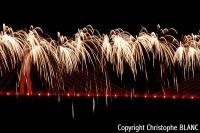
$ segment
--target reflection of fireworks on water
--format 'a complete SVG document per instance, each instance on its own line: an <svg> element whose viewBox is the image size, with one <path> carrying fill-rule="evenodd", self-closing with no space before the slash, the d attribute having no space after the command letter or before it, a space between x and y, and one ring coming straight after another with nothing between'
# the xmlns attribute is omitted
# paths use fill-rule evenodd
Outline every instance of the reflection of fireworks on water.
<svg viewBox="0 0 200 133"><path fill-rule="evenodd" d="M154 74L162 78L161 86L168 89L169 85L177 84L178 74L182 74L185 80L187 79L197 71L200 65L200 46L199 35L187 35L179 42L172 34L177 34L176 30L172 28L162 30L158 24L158 32L153 32L149 33L143 26L138 35L134 36L127 32L120 29L111 30L110 35L104 34L102 35L90 25L80 30L71 38L69 38L58 33L58 41L54 40L46 34L39 28L35 28L31 27L29 31L23 31L23 30L15 32L10 27L3 25L3 30L0 35L0 67L1 77L15 69L21 67L19 80L20 84L20 94L24 94L26 86L27 84L27 93L32 94L36 91L32 87L32 70L35 70L40 79L47 87L49 92L56 94L64 94L67 92L74 95L111 95L112 91L118 91L118 94L122 93L126 94L127 90L114 86L109 80L109 67L111 66L118 77L122 80L127 67L129 68L134 82L137 81L137 76L142 73L144 74L147 83L151 77L148 73L150 65L154 69L158 69L157 74ZM170 71L174 78L173 83L169 83L170 77L166 76ZM85 80L85 83L76 83L76 81ZM177 66L179 70L178 73L175 69ZM115 90L112 88L118 88Z"/></svg>

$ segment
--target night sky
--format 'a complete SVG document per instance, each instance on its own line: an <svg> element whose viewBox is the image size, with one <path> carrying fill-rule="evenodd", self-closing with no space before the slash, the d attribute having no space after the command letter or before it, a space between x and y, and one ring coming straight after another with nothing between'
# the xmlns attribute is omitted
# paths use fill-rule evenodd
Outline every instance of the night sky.
<svg viewBox="0 0 200 133"><path fill-rule="evenodd" d="M192 2L176 4L172 2L167 2L163 1L159 3L153 2L141 2L127 1L125 0L117 2L112 1L108 5L108 1L80 2L81 1L63 2L58 0L53 2L27 1L27 3L18 2L12 3L12 8L9 2L2 3L0 10L0 23L1 29L3 23L10 26L15 30L28 28L32 25L41 27L45 33L47 33L55 39L59 30L63 34L71 37L78 30L89 24L90 24L101 33L109 33L111 29L120 28L131 33L132 34L137 35L142 25L150 31L156 31L157 24L160 24L161 28L168 28L173 27L178 31L181 39L182 34L198 33L200 26L200 15L196 3ZM30 99L26 98L20 98L17 105L15 97L10 99L1 97L0 102L3 109L3 113L8 115L11 117L3 119L5 123L9 123L8 119L14 120L9 124L15 125L18 119L24 120L23 124L31 128L31 125L35 124L34 128L41 127L45 130L47 128L64 129L68 132L68 128L80 128L80 130L89 131L92 126L97 129L92 131L100 130L107 132L105 129L106 128L114 132L116 123L123 121L133 122L133 120L138 121L135 123L141 123L147 119L151 122L155 120L160 121L163 119L173 122L180 121L190 121L197 120L196 115L200 113L199 106L199 102L183 101L177 101L175 102L172 100L168 102L162 100L158 101L151 100L147 102L139 99L134 101L122 100L116 100L108 107L105 106L105 99L100 100L99 104L96 115L92 114L92 100L84 100L80 102L77 98L74 102L77 108L77 120L72 120L71 115L71 100L67 100L61 104L58 104L56 98L46 99L41 99L35 98ZM24 129L20 128L21 124L19 123L19 130ZM34 120L39 121L37 125ZM101 123L100 120L105 121L105 123ZM26 121L30 122L30 125L25 122ZM86 118L89 122L85 122ZM30 116L28 117L22 118L25 116Z"/></svg>
<svg viewBox="0 0 200 133"><path fill-rule="evenodd" d="M76 1L69 2L65 2L58 0L58 1L43 3L35 1L28 3L16 2L13 7L9 6L9 3L3 4L2 5L0 17L0 22L5 23L11 26L15 29L22 29L31 25L40 27L46 32L53 35L52 36L56 35L58 31L68 36L72 36L77 30L89 24L102 33L109 33L111 29L121 28L133 34L137 34L142 25L151 31L156 31L156 25L159 24L164 28L172 27L178 30L180 34L189 33L197 33L200 28L199 24L200 20L198 16L198 11L197 4L193 2L183 3L164 2L157 3L153 1L145 2L133 2L128 1L120 2L111 2L109 3L105 1L93 2L86 1L82 2Z"/></svg>

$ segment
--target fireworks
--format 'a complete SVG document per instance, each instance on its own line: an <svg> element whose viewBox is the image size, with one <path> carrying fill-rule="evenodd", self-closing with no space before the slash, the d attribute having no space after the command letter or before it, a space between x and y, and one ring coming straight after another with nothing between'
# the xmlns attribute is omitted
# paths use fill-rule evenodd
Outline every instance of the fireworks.
<svg viewBox="0 0 200 133"><path fill-rule="evenodd" d="M195 35L187 35L189 36L185 36L183 42L181 42L179 47L177 49L174 56L174 63L177 63L183 70L182 69L184 77L184 78L188 78L190 72L192 72L193 76L196 69L198 70L200 64L199 63L200 55L199 42L196 37L198 37Z"/></svg>
<svg viewBox="0 0 200 133"><path fill-rule="evenodd" d="M20 64L20 60L22 57L22 47L23 43L20 37L20 32L13 32L11 28L7 26L3 25L3 31L1 31L0 38L0 63L1 61L0 70L1 76L2 76L6 73L13 69L19 64Z"/></svg>
<svg viewBox="0 0 200 133"><path fill-rule="evenodd" d="M20 85L20 93L24 95L26 86L27 84L27 92L31 95L34 90L31 76L34 70L42 82L48 86L49 91L58 92L65 92L67 87L71 87L74 94L77 89L73 87L77 79L78 80L88 79L87 81L78 83L83 87L78 90L95 93L100 92L106 94L108 93L108 88L113 85L109 81L108 66L113 66L113 72L122 80L127 67L129 68L134 82L137 81L138 74L142 72L147 80L151 78L148 74L150 64L154 70L159 68L156 75L159 75L164 82L169 82L167 75L168 71L177 78L177 72L175 69L177 65L183 75L184 79L189 78L191 74L194 76L195 71L198 71L200 66L200 36L192 34L184 36L183 40L178 41L170 32L178 34L176 30L172 28L159 29L161 28L158 24L158 32L149 32L143 26L138 35L133 35L121 29L115 29L110 31L110 34L101 34L91 26L89 25L79 30L72 38L61 35L58 31L58 38L55 40L46 34L39 28L34 28L31 26L29 31L19 31L13 32L12 28L4 25L0 35L0 76L2 77L7 73L20 67L20 75L19 79ZM105 90L100 87L103 83L107 85ZM76 73L82 73L82 76L77 76ZM177 79L175 79L172 85L177 83ZM100 79L97 78L99 75Z"/></svg>

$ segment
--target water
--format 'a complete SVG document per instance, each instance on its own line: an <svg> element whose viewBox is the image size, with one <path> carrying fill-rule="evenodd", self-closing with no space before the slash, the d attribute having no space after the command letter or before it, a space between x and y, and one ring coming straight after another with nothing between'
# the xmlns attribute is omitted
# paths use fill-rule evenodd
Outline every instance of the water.
<svg viewBox="0 0 200 133"><path fill-rule="evenodd" d="M105 97L98 97L98 99L94 97L78 97L74 98L70 97L60 97L60 101L59 103L56 96L43 97L45 96L19 96L17 101L15 96L0 96L0 105L1 123L1 127L5 127L2 125L12 126L14 125L21 129L25 127L37 129L41 128L45 130L56 129L62 131L78 130L85 131L115 131L118 123L134 124L155 123L176 123L193 122L199 121L198 117L200 112L200 101L193 99L155 99L133 98L132 100L129 98L108 98L108 106L106 105L106 101Z"/></svg>

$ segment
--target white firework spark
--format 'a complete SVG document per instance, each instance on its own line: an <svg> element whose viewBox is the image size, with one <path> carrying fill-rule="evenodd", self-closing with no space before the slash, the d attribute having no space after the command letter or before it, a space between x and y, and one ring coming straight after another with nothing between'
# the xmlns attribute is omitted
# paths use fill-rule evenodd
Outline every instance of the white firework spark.
<svg viewBox="0 0 200 133"><path fill-rule="evenodd" d="M187 35L186 37L185 35L183 42L181 42L179 47L177 49L174 56L174 63L179 65L183 70L184 78L190 77L189 76L191 71L194 77L194 71L199 68L200 64L200 55L199 42L195 40L196 38L192 35Z"/></svg>
<svg viewBox="0 0 200 133"><path fill-rule="evenodd" d="M107 67L106 69L107 63L111 63L118 76L122 78L126 67L130 68L134 81L139 71L144 72L147 80L148 80L147 73L147 63L151 62L154 69L156 68L155 65L160 67L161 78L166 78L167 70L175 70L172 68L178 64L183 71L184 78L189 77L191 72L194 76L195 71L199 69L200 65L200 35L191 34L184 37L184 40L179 43L176 38L167 33L172 32L177 33L175 29L171 28L160 29L160 26L158 25L159 32L149 32L143 27L137 36L132 35L128 32L118 29L111 30L110 35L104 34L102 35L90 25L87 26L80 30L71 38L58 34L58 41L54 40L43 32L39 27L35 28L31 27L28 32L21 30L22 31L13 32L12 28L7 26L3 25L3 30L0 34L0 75L1 77L8 72L16 68L21 64L20 81L24 82L31 88L31 70L35 68L40 78L45 80L49 85L50 88L60 88L55 83L56 78L63 80L65 74L70 75L75 71L81 70L94 71L94 74L98 73L99 69L105 75L107 90L109 86ZM60 85L60 82L56 83Z"/></svg>
<svg viewBox="0 0 200 133"><path fill-rule="evenodd" d="M34 28L36 29L30 30L28 34L26 34L26 40L24 48L24 58L22 64L23 68L21 74L28 75L29 75L33 65L37 66L36 67L37 72L38 72L40 77L45 79L50 85L53 89L54 84L53 80L55 79L56 75L54 64L57 64L58 60L57 54L56 53L56 49L52 46L53 41L47 41L46 39L39 35L38 30L38 28ZM52 62L52 58L53 58L55 63ZM50 56L52 56L52 57L51 59Z"/></svg>
<svg viewBox="0 0 200 133"><path fill-rule="evenodd" d="M22 48L23 42L21 41L20 34L17 32L13 32L12 28L5 25L3 25L3 31L1 31L0 38L0 62L1 60L0 70L1 76L7 72L14 69L16 66L20 64L20 60L22 57Z"/></svg>

